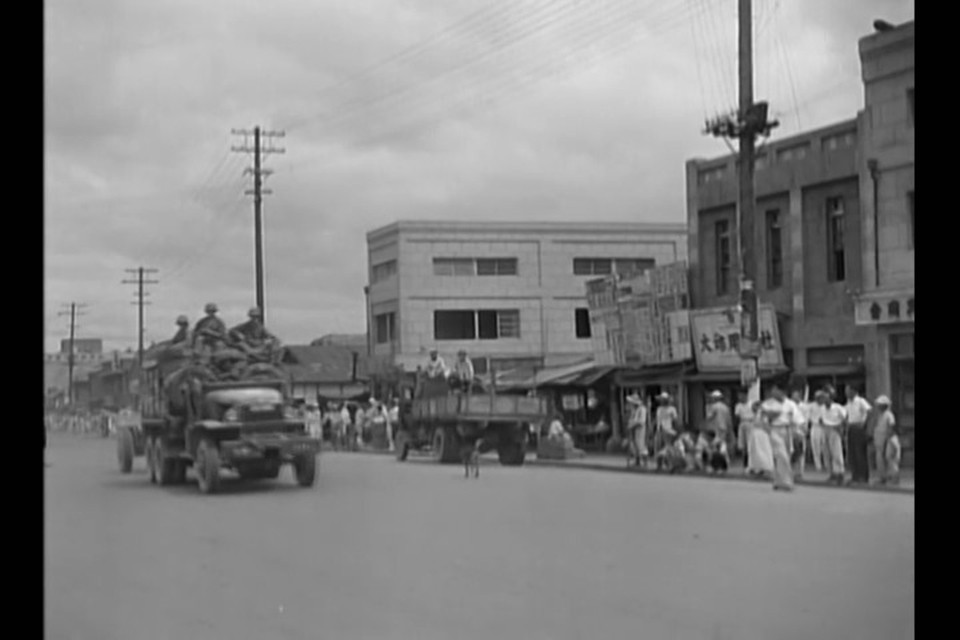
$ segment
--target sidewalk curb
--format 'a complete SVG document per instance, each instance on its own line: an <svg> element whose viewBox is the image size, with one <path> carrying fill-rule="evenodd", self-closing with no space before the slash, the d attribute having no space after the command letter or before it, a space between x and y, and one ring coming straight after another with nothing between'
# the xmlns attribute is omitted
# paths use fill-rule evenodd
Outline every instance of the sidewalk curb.
<svg viewBox="0 0 960 640"><path fill-rule="evenodd" d="M535 459L526 461L527 465L555 468L579 468L598 471L604 471L663 477L699 478L722 481L736 481L769 484L770 480L760 480L737 474L713 475L694 473L671 474L645 470L641 470L624 466L619 467L599 463L581 462L570 462L555 460L544 460ZM804 486L834 489L887 493L894 493L914 495L916 490L905 487L883 487L871 485L853 486L846 485L838 486L821 482L805 480L795 481L796 486Z"/></svg>

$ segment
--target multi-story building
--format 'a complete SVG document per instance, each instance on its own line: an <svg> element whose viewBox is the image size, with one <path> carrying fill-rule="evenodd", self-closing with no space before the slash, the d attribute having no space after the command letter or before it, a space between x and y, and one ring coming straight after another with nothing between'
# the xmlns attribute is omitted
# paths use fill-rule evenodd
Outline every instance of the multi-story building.
<svg viewBox="0 0 960 640"><path fill-rule="evenodd" d="M368 322L374 367L390 364L412 371L426 362L429 350L435 347L450 365L461 348L469 353L479 374L493 366L499 371L569 364L593 356L584 282L606 274L686 260L686 227L682 224L615 223L456 222L424 222L402 221L368 232Z"/></svg>
<svg viewBox="0 0 960 640"><path fill-rule="evenodd" d="M914 146L913 123L914 27L912 22L862 38L860 45L866 107L855 118L760 146L755 176L756 201L753 244L756 263L756 284L761 301L773 304L778 314L785 363L814 386L827 382L840 386L848 382L863 389L871 398L881 393L893 395L894 408L907 430L905 449L912 446L913 414L913 166ZM730 155L710 160L692 160L687 163L687 198L691 295L697 307L735 306L738 295L737 159Z"/></svg>

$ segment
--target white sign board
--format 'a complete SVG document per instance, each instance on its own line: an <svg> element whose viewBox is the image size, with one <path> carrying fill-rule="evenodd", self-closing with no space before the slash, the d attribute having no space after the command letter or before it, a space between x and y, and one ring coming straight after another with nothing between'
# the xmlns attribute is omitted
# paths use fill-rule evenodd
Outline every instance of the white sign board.
<svg viewBox="0 0 960 640"><path fill-rule="evenodd" d="M740 338L740 316L726 307L704 310L690 311L692 332L693 346L697 367L700 371L721 371L740 372L742 360L739 350ZM777 325L775 310L771 306L761 305L758 311L759 321L759 340L761 348L760 365L761 369L771 369L783 366L782 346Z"/></svg>

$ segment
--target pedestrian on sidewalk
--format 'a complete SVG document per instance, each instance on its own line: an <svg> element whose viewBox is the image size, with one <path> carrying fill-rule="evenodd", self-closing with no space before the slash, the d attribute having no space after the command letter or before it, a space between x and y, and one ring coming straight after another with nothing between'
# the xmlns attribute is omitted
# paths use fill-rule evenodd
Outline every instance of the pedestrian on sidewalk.
<svg viewBox="0 0 960 640"><path fill-rule="evenodd" d="M764 418L760 401L755 401L751 406L753 417L752 421L748 424L746 433L747 447L747 464L744 471L750 476L773 478L775 466L772 445L768 431L769 426Z"/></svg>
<svg viewBox="0 0 960 640"><path fill-rule="evenodd" d="M656 448L659 449L667 445L673 444L679 434L679 416L677 410L672 403L672 399L669 393L663 392L658 396L659 404L656 413L656 436L659 442Z"/></svg>
<svg viewBox="0 0 960 640"><path fill-rule="evenodd" d="M805 401L802 392L794 389L791 399L794 407L795 423L792 435L792 443L791 460L794 470L794 481L802 480L805 472L807 449L807 440L809 431L810 411L809 403Z"/></svg>
<svg viewBox="0 0 960 640"><path fill-rule="evenodd" d="M718 390L713 390L708 397L708 405L704 429L706 433L708 441L712 444L715 440L721 440L726 443L731 442L733 427L733 422L730 410L726 403L722 392Z"/></svg>
<svg viewBox="0 0 960 640"><path fill-rule="evenodd" d="M761 410L764 422L767 426L774 462L773 489L790 492L794 490L794 483L793 470L789 453L789 441L796 426L798 409L793 401L787 398L782 389L775 385L771 391L770 397L763 403Z"/></svg>
<svg viewBox="0 0 960 640"><path fill-rule="evenodd" d="M899 437L893 447L889 445L891 438L895 438L896 421L894 415L890 409L890 399L885 395L880 395L875 402L877 414L873 435L875 454L876 469L879 484L886 484L892 475L888 465L888 453L894 453L896 472L899 472Z"/></svg>
<svg viewBox="0 0 960 640"><path fill-rule="evenodd" d="M898 424L894 423L890 427L890 435L887 439L884 449L885 453L886 477L885 484L897 487L900 483L900 464L902 451L899 437L901 428Z"/></svg>
<svg viewBox="0 0 960 640"><path fill-rule="evenodd" d="M746 468L749 462L748 455L749 431L752 424L755 419L755 414L751 405L748 401L748 393L744 390L738 391L738 401L735 406L734 413L735 447L737 455L743 457L744 467Z"/></svg>
<svg viewBox="0 0 960 640"><path fill-rule="evenodd" d="M827 442L827 436L824 427L816 418L818 404L816 400L807 405L807 413L809 428L809 442L811 454L814 466L817 472L825 470L829 471L829 452ZM818 398L822 392L817 392L815 398Z"/></svg>
<svg viewBox="0 0 960 640"><path fill-rule="evenodd" d="M627 427L627 431L629 435L629 447L631 455L631 462L638 467L643 466L649 457L646 441L648 415L646 403L635 390L626 399L628 405L631 409Z"/></svg>
<svg viewBox="0 0 960 640"><path fill-rule="evenodd" d="M851 471L851 484L868 484L869 480L868 440L866 427L871 408L869 402L861 396L855 387L848 385L846 389L847 404L845 408L847 415L847 435L848 449Z"/></svg>
<svg viewBox="0 0 960 640"><path fill-rule="evenodd" d="M844 407L834 401L833 396L829 390L824 389L817 392L817 406L813 412L813 422L817 424L824 430L827 447L827 467L830 472L827 482L842 485L844 481L845 470L842 431L846 418L846 412Z"/></svg>

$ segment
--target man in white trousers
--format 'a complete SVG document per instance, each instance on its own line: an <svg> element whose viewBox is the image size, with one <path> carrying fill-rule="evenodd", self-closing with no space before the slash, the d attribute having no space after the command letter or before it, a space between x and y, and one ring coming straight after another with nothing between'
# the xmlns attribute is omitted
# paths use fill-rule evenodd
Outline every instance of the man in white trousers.
<svg viewBox="0 0 960 640"><path fill-rule="evenodd" d="M798 409L795 403L788 399L780 387L774 386L771 392L771 396L761 406L761 410L765 418L765 422L769 427L769 433L774 462L774 490L790 492L794 490L794 481L788 443L796 426Z"/></svg>
<svg viewBox="0 0 960 640"><path fill-rule="evenodd" d="M812 422L819 425L824 431L826 441L827 467L830 472L827 482L842 485L844 481L845 467L842 433L846 419L846 412L843 406L834 401L831 393L826 390L817 391L817 406L813 413Z"/></svg>

